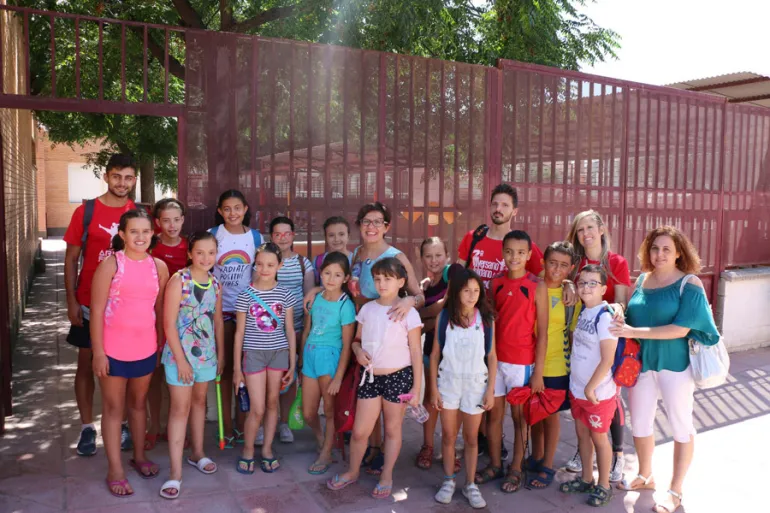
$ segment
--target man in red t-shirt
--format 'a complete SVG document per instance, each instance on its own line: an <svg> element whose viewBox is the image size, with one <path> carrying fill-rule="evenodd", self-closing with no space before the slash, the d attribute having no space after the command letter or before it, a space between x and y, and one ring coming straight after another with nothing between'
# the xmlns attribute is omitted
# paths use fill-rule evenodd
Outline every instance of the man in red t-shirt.
<svg viewBox="0 0 770 513"><path fill-rule="evenodd" d="M463 239L458 249L458 263L466 265L480 276L487 288L491 279L504 274L507 270L503 256L503 248L502 241L506 234L511 231L511 222L518 210L518 198L516 189L509 184L503 183L494 188L491 195L491 218L492 222L484 236L474 245L470 254L473 239L474 231L468 232ZM532 243L532 255L526 265L526 270L538 277L543 270L543 254L536 244Z"/></svg>
<svg viewBox="0 0 770 513"><path fill-rule="evenodd" d="M91 298L91 283L98 264L112 254L111 243L118 230L119 219L123 213L137 207L129 197L136 184L136 165L132 157L122 154L115 154L109 159L104 176L108 191L93 201L92 214L84 239L84 222L86 215L86 205L80 205L74 212L64 237L67 244L64 269L68 314L71 326L67 341L79 349L77 369L75 380L75 393L82 424L81 434L77 449L79 456L90 456L96 453L96 431L93 422L93 405L94 383L89 321L89 309ZM83 257L79 275L78 270L81 253Z"/></svg>

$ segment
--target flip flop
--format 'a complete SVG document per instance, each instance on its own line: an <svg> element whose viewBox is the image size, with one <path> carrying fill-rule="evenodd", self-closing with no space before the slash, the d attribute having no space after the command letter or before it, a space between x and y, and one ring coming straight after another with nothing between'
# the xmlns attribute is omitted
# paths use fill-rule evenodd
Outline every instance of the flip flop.
<svg viewBox="0 0 770 513"><path fill-rule="evenodd" d="M154 434L146 433L145 438L144 446L145 450L150 450L154 449L157 444L159 438L160 438L159 434Z"/></svg>
<svg viewBox="0 0 770 513"><path fill-rule="evenodd" d="M343 489L357 482L357 480L345 480L341 479L339 474L336 474L333 478L327 481L327 489L334 491L338 491Z"/></svg>
<svg viewBox="0 0 770 513"><path fill-rule="evenodd" d="M240 473L245 475L249 475L254 474L255 470L254 465L255 467L255 458L248 459L241 457L237 459L236 467L236 471ZM241 464L246 464L246 469L241 468Z"/></svg>
<svg viewBox="0 0 770 513"><path fill-rule="evenodd" d="M372 498L377 499L386 499L390 497L392 492L392 485L388 486L383 486L378 483L375 487L371 494Z"/></svg>
<svg viewBox="0 0 770 513"><path fill-rule="evenodd" d="M168 480L164 482L160 490L160 496L166 499L171 500L177 499L179 497L181 490L181 480ZM176 489L176 494L171 494L165 491L167 489Z"/></svg>
<svg viewBox="0 0 770 513"><path fill-rule="evenodd" d="M280 467L280 465L277 458L267 458L263 457L260 464L261 470L266 473L273 473L277 471Z"/></svg>
<svg viewBox="0 0 770 513"><path fill-rule="evenodd" d="M213 474L219 469L214 461L207 457L204 457L196 462L191 459L192 458L187 458L187 463L197 468L201 472L205 474ZM215 465L213 470L206 470L206 467L211 464Z"/></svg>
<svg viewBox="0 0 770 513"><path fill-rule="evenodd" d="M331 464L325 464L313 463L308 469L308 473L312 475L321 475L327 472L331 466Z"/></svg>
<svg viewBox="0 0 770 513"><path fill-rule="evenodd" d="M134 495L133 489L130 493L120 494L116 493L113 489L113 487L122 486L127 492L129 484L127 479L112 481L105 479L108 489L113 496L120 498L125 498Z"/></svg>
<svg viewBox="0 0 770 513"><path fill-rule="evenodd" d="M158 476L159 472L159 469L156 469L153 474L152 466L158 466L150 460L140 463L136 462L134 459L130 459L129 464L133 469L137 471L140 476L144 479L152 479ZM142 471L147 468L151 474L146 474Z"/></svg>

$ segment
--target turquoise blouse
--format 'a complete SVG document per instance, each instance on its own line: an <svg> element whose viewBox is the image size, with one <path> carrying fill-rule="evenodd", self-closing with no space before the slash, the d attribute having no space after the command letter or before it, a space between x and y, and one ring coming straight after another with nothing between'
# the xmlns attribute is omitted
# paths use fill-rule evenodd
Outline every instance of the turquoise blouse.
<svg viewBox="0 0 770 513"><path fill-rule="evenodd" d="M680 296L681 278L669 286L653 289L646 289L641 286L646 275L642 274L637 280L635 290L628 304L625 321L632 327L658 327L672 324L691 329L686 337L666 340L640 339L641 346L642 372L667 370L677 372L685 371L689 365L689 352L688 339L692 338L706 345L714 345L721 339L703 288L688 282Z"/></svg>

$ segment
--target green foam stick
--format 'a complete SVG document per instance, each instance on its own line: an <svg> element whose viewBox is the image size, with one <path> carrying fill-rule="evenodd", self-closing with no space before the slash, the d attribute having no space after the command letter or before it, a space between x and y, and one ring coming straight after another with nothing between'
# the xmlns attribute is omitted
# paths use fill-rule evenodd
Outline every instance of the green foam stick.
<svg viewBox="0 0 770 513"><path fill-rule="evenodd" d="M223 450L225 446L224 436L223 419L222 410L221 387L221 376L216 376L216 392L217 398L218 418L219 440L219 446L220 450Z"/></svg>

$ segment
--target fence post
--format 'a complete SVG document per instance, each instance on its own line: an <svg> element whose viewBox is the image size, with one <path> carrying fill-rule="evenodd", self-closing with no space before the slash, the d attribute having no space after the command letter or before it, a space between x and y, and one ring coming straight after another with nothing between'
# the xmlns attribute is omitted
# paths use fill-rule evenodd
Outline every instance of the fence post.
<svg viewBox="0 0 770 513"><path fill-rule="evenodd" d="M629 161L629 132L631 89L627 84L624 88L624 98L623 131L623 137L621 155L619 183L620 192L619 203L620 201L619 238L618 243L619 253L624 254L625 250L626 231L628 226L626 216L626 211L627 181ZM633 242L633 235L631 238Z"/></svg>
<svg viewBox="0 0 770 513"><path fill-rule="evenodd" d="M716 239L718 243L715 259L714 274L711 291L711 302L713 306L718 298L719 282L723 265L723 257L725 249L724 232L725 212L724 195L727 182L726 177L727 173L725 151L726 153L726 135L728 102L726 98L723 105L722 124L721 131L720 172L718 199L718 212L716 232Z"/></svg>

